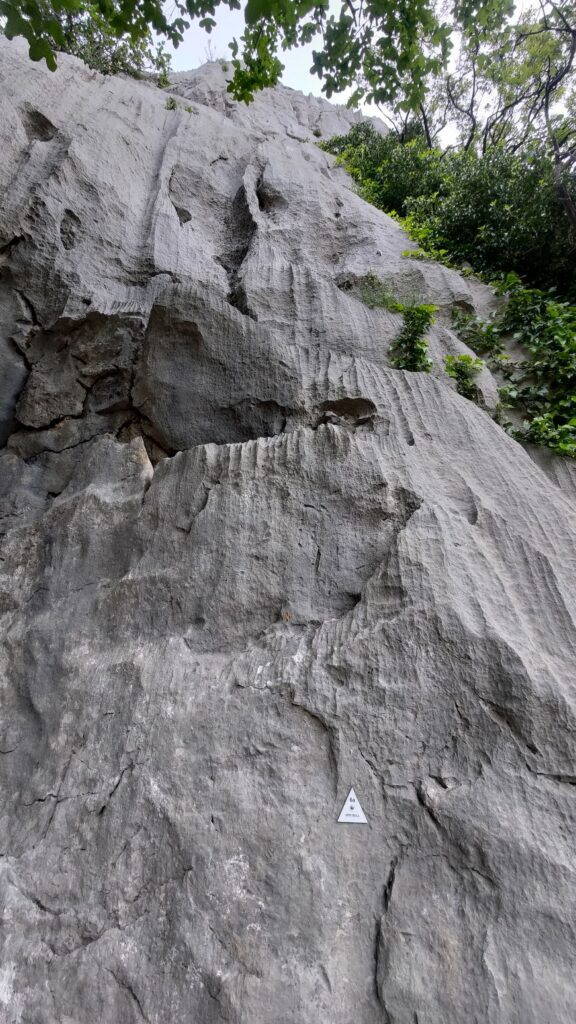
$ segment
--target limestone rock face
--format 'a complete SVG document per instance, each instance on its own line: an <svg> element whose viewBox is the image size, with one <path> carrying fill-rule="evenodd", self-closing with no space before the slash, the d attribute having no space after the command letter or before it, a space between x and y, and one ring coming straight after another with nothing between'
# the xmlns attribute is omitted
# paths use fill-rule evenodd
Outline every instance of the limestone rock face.
<svg viewBox="0 0 576 1024"><path fill-rule="evenodd" d="M0 897L4 946L0 960L0 1021L5 1024L567 1024L576 1020L575 952L576 702L575 502L480 408L457 395L442 369L444 353L468 350L449 330L452 305L486 310L494 300L489 290L441 267L407 260L410 243L395 223L357 198L344 174L315 144L317 136L346 131L354 115L282 88L260 96L250 108L230 103L219 64L173 79L177 110L166 109L167 94L144 82L105 78L62 56L56 74L28 61L24 47L0 40L0 431L0 622ZM441 306L429 341L435 366L431 375L393 371L386 354L401 325L399 315L363 306L354 287L371 273L396 295ZM351 785L364 807L366 826L336 823ZM495 387L487 371L481 383L486 410L495 402Z"/></svg>

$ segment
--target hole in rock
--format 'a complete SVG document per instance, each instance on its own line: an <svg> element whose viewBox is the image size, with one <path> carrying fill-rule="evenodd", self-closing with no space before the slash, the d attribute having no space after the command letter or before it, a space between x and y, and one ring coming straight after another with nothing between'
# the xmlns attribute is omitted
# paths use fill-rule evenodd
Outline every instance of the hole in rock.
<svg viewBox="0 0 576 1024"><path fill-rule="evenodd" d="M256 314L251 310L249 306L245 288L243 284L237 283L233 289L227 294L227 300L231 306L235 308L244 315L247 316L256 321L258 318Z"/></svg>
<svg viewBox="0 0 576 1024"><path fill-rule="evenodd" d="M179 219L180 225L183 225L189 222L192 218L191 213L186 209L173 203L174 208L177 214Z"/></svg>
<svg viewBox="0 0 576 1024"><path fill-rule="evenodd" d="M23 125L29 140L32 141L49 141L53 139L57 133L57 129L42 112L27 104L20 108L20 112Z"/></svg>
<svg viewBox="0 0 576 1024"><path fill-rule="evenodd" d="M345 398L337 400L325 401L319 407L320 415L316 425L342 420L351 421L354 426L360 426L372 422L377 413L376 405L370 400L358 397L356 398Z"/></svg>
<svg viewBox="0 0 576 1024"><path fill-rule="evenodd" d="M275 210L280 210L288 207L288 203L286 199L269 184L261 181L256 188L256 194L258 201L259 209L265 213L270 213Z"/></svg>

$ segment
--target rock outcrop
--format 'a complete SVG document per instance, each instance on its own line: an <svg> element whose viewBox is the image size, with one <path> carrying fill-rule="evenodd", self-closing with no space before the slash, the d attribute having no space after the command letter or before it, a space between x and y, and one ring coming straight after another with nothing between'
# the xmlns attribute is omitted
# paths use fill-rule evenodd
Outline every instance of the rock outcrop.
<svg viewBox="0 0 576 1024"><path fill-rule="evenodd" d="M354 115L283 88L261 95L250 108L230 103L219 64L173 79L174 110L151 84L101 76L62 56L56 74L28 61L24 47L0 40L0 370L0 614L3 642L0 664L0 894L4 943L0 964L0 1020L5 1024L564 1024L575 1021L576 595L574 580L575 501L478 407L457 395L442 369L444 353L468 350L449 329L451 307L489 308L490 290L437 265L412 262L401 254L412 246L396 223L361 201L316 140L346 130ZM391 370L387 356L401 317L361 304L353 284L373 273L399 298L435 301L442 309L431 336L432 375ZM336 823L351 785L369 821L363 827ZM486 410L496 401L488 371L481 382Z"/></svg>

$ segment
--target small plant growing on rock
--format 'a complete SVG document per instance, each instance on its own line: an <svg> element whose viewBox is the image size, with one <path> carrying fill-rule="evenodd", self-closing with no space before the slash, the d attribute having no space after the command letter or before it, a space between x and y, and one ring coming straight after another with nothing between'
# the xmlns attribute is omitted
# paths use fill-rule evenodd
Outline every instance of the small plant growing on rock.
<svg viewBox="0 0 576 1024"><path fill-rule="evenodd" d="M390 348L391 363L394 368L412 371L429 372L432 362L428 355L428 345L424 337L425 332L434 320L434 313L438 307L431 304L406 304L397 300L380 280L374 274L370 273L352 282L345 282L338 285L341 289L352 294L370 309L385 309L390 312L403 314L403 324L400 333Z"/></svg>
<svg viewBox="0 0 576 1024"><path fill-rule="evenodd" d="M167 98L165 105L165 110L177 110L177 103L176 98L172 96Z"/></svg>
<svg viewBox="0 0 576 1024"><path fill-rule="evenodd" d="M503 352L503 345L501 333L498 324L499 313L494 313L489 321L484 321L476 315L454 307L452 311L452 323L454 332L474 351L486 356L489 364L494 362L497 366Z"/></svg>
<svg viewBox="0 0 576 1024"><path fill-rule="evenodd" d="M381 281L374 274L369 274L357 282L356 291L357 296L364 304L370 308L382 308L392 312L403 313L406 307L396 299Z"/></svg>
<svg viewBox="0 0 576 1024"><path fill-rule="evenodd" d="M474 381L485 365L482 360L476 357L466 354L460 354L458 355L449 355L445 357L445 368L448 375L455 380L458 393L469 400L475 401L478 397L478 389Z"/></svg>
<svg viewBox="0 0 576 1024"><path fill-rule="evenodd" d="M429 372L432 362L428 354L428 345L424 336L426 331L434 321L434 313L437 307L433 305L422 304L403 308L404 321L400 333L390 348L391 363L393 367L414 372Z"/></svg>

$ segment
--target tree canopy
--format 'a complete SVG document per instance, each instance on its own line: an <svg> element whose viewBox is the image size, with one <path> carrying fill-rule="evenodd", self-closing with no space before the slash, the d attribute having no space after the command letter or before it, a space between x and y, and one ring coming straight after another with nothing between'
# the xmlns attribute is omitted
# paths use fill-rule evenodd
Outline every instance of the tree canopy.
<svg viewBox="0 0 576 1024"><path fill-rule="evenodd" d="M240 40L233 41L234 78L230 88L236 98L249 100L257 89L277 83L283 67L279 55L286 49L312 42L319 43L313 54L313 70L321 79L326 97L353 86L357 96L387 103L400 102L414 106L424 98L427 76L441 71L449 51L454 25L479 26L482 31L498 27L512 10L512 0L454 0L450 15L441 16L432 0L345 0L337 14L331 12L327 0L247 0L244 10L245 30ZM65 23L88 10L100 19L102 27L117 37L126 37L133 45L149 40L151 30L177 47L192 22L209 32L216 25L217 8L241 9L239 0L177 0L169 7L158 0L51 0L0 0L0 14L5 18L5 33L9 38L20 35L28 40L32 60L45 60L50 68L56 68L56 51L66 45Z"/></svg>

